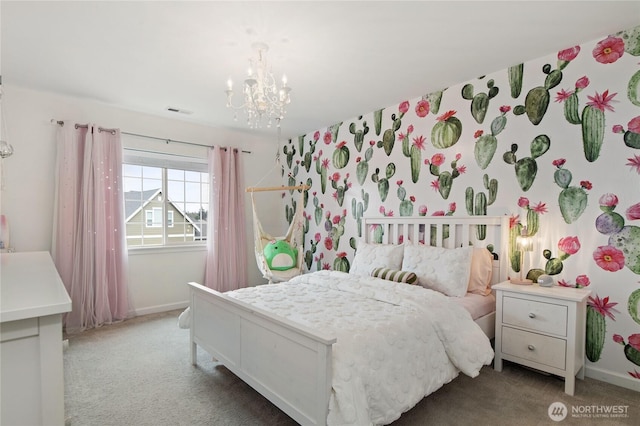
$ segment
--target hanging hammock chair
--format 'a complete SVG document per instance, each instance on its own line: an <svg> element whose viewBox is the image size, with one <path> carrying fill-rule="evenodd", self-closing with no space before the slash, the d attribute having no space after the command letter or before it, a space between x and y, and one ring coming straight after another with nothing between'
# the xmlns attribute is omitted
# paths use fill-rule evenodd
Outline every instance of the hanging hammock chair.
<svg viewBox="0 0 640 426"><path fill-rule="evenodd" d="M261 188L247 188L246 192L251 192L255 249L257 265L265 278L271 283L286 281L303 273L303 240L304 236L303 227L304 216L303 199L304 193L300 191L300 199L286 235L278 237L274 237L264 231L258 217L255 200L252 193L262 191L278 191L294 189L308 190L308 185Z"/></svg>

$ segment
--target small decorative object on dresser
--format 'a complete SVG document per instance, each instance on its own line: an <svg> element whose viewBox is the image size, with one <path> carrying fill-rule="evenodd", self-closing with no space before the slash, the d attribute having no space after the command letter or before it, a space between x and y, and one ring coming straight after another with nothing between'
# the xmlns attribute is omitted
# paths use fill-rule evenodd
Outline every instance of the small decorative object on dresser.
<svg viewBox="0 0 640 426"><path fill-rule="evenodd" d="M538 277L537 281L540 286L545 287L552 287L554 284L553 278L549 275L543 274Z"/></svg>
<svg viewBox="0 0 640 426"><path fill-rule="evenodd" d="M560 287L542 287L536 284L528 286L515 285L509 282L502 282L491 287L496 293L496 321L494 370L502 371L503 359L563 377L565 381L565 394L574 395L576 374L580 379L584 379L586 315L586 301L591 292L589 290Z"/></svg>

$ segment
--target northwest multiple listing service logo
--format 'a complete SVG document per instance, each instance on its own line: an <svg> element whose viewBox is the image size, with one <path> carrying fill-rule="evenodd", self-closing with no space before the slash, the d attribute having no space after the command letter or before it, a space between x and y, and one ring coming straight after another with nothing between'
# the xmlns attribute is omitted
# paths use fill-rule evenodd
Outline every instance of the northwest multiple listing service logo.
<svg viewBox="0 0 640 426"><path fill-rule="evenodd" d="M556 422L562 422L568 415L572 418L595 419L615 419L628 418L628 405L573 405L569 410L564 403L556 401L550 404L548 411L549 418Z"/></svg>

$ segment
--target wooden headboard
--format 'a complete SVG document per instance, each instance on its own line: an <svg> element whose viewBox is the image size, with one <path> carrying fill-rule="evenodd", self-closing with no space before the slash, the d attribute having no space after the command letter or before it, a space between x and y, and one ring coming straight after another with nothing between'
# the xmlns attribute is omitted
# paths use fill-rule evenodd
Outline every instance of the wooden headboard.
<svg viewBox="0 0 640 426"><path fill-rule="evenodd" d="M509 216L469 216L465 217L443 216L403 217L367 217L363 218L362 238L368 243L401 244L409 240L415 243L422 243L438 247L453 248L467 245L489 248L494 255L494 272L492 282L497 283L507 280L509 263L507 258L509 235Z"/></svg>

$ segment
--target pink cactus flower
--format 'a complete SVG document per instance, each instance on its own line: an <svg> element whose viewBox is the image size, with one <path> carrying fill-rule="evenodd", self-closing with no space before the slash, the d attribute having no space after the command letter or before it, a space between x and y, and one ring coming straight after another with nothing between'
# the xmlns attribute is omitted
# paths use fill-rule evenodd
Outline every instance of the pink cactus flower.
<svg viewBox="0 0 640 426"><path fill-rule="evenodd" d="M428 115L430 111L430 106L429 102L425 100L420 100L417 104L415 108L416 115L421 118L422 118Z"/></svg>
<svg viewBox="0 0 640 426"><path fill-rule="evenodd" d="M513 228L520 223L520 220L519 215L511 215L509 219L509 228L511 229Z"/></svg>
<svg viewBox="0 0 640 426"><path fill-rule="evenodd" d="M507 105L504 105L499 108L501 109L499 109L502 114L504 114L508 113L511 109L511 107Z"/></svg>
<svg viewBox="0 0 640 426"><path fill-rule="evenodd" d="M411 202L415 202L416 200L415 196L411 195L409 198Z"/></svg>
<svg viewBox="0 0 640 426"><path fill-rule="evenodd" d="M334 216L332 220L333 224L339 224L341 219L342 218L338 215Z"/></svg>
<svg viewBox="0 0 640 426"><path fill-rule="evenodd" d="M586 88L589 84L590 82L588 78L589 77L584 76L582 77L576 81L575 86L578 89L582 89Z"/></svg>
<svg viewBox="0 0 640 426"><path fill-rule="evenodd" d="M612 193L605 193L599 198L599 202L600 206L611 207L615 207L619 203L618 199L616 195Z"/></svg>
<svg viewBox="0 0 640 426"><path fill-rule="evenodd" d="M318 131L317 130L314 134L313 138L315 142L316 141L319 140L320 136L320 132Z"/></svg>
<svg viewBox="0 0 640 426"><path fill-rule="evenodd" d="M483 130L476 130L474 134L474 138L478 138L484 134Z"/></svg>
<svg viewBox="0 0 640 426"><path fill-rule="evenodd" d="M580 275L576 277L576 282L577 286L582 287L586 287L590 285L590 279L585 275Z"/></svg>
<svg viewBox="0 0 640 426"><path fill-rule="evenodd" d="M434 216L445 216L445 212L441 210L435 212L431 215Z"/></svg>
<svg viewBox="0 0 640 426"><path fill-rule="evenodd" d="M409 103L408 101L403 101L405 102L400 103L399 108L398 107L400 113L405 114L409 109L410 104Z"/></svg>
<svg viewBox="0 0 640 426"><path fill-rule="evenodd" d="M318 231L314 236L314 241L315 239L316 243L320 241L321 239L321 235Z"/></svg>
<svg viewBox="0 0 640 426"><path fill-rule="evenodd" d="M614 93L610 95L608 90L606 90L601 94L595 91L595 96L586 96L590 100L587 105L598 109L604 112L606 110L604 109L614 112L614 108L609 104L612 102L618 102L612 99L618 94Z"/></svg>
<svg viewBox="0 0 640 426"><path fill-rule="evenodd" d="M579 240L577 236L569 237L565 237L560 239L558 243L558 248L564 253L568 255L573 255L577 253L581 247Z"/></svg>
<svg viewBox="0 0 640 426"><path fill-rule="evenodd" d="M565 164L566 160L567 159L561 158L559 159L553 160L552 164L556 167L559 168L563 166Z"/></svg>
<svg viewBox="0 0 640 426"><path fill-rule="evenodd" d="M529 205L529 200L525 197L520 197L518 200L518 206L521 208L527 208Z"/></svg>
<svg viewBox="0 0 640 426"><path fill-rule="evenodd" d="M640 334L634 334L630 336L629 335L627 343L632 347L637 350L640 351Z"/></svg>
<svg viewBox="0 0 640 426"><path fill-rule="evenodd" d="M592 188L592 184L590 181L584 180L582 181L580 181L580 186L585 189L587 190L591 190Z"/></svg>
<svg viewBox="0 0 640 426"><path fill-rule="evenodd" d="M458 112L454 110L450 110L438 117L437 116L437 121L445 121L453 116Z"/></svg>
<svg viewBox="0 0 640 426"><path fill-rule="evenodd" d="M563 89L561 89L556 95L555 102L561 103L562 102L563 102L570 97L573 93L573 91L570 91L568 92Z"/></svg>
<svg viewBox="0 0 640 426"><path fill-rule="evenodd" d="M346 141L342 141L336 145L337 150L338 149L344 147L347 143Z"/></svg>
<svg viewBox="0 0 640 426"><path fill-rule="evenodd" d="M557 56L558 60L569 62L576 58L578 54L580 51L580 46L573 46L575 47L568 48L561 51L559 51Z"/></svg>
<svg viewBox="0 0 640 426"><path fill-rule="evenodd" d="M324 133L323 138L323 142L328 145L329 144L332 142L332 137L331 132L328 131Z"/></svg>
<svg viewBox="0 0 640 426"><path fill-rule="evenodd" d="M409 125L407 129L407 133L409 134L413 132L414 131L414 127L413 125Z"/></svg>
<svg viewBox="0 0 640 426"><path fill-rule="evenodd" d="M618 134L623 134L625 131L622 125L617 124L617 125L612 126L612 132Z"/></svg>
<svg viewBox="0 0 640 426"><path fill-rule="evenodd" d="M637 116L629 121L627 126L629 132L640 134L640 116Z"/></svg>
<svg viewBox="0 0 640 426"><path fill-rule="evenodd" d="M615 317L613 314L613 312L619 313L614 307L619 303L615 302L609 302L609 298L608 296L601 299L597 294L595 297L589 296L587 301L587 305L595 309L598 313L604 317L606 316L615 321Z"/></svg>
<svg viewBox="0 0 640 426"><path fill-rule="evenodd" d="M624 53L624 42L620 37L608 36L607 38L599 42L594 48L592 52L594 58L601 63L607 64L616 62Z"/></svg>
<svg viewBox="0 0 640 426"><path fill-rule="evenodd" d="M546 204L539 202L539 203L532 207L532 210L536 212L536 213L543 214L547 213L547 211Z"/></svg>
<svg viewBox="0 0 640 426"><path fill-rule="evenodd" d="M344 258L348 255L347 254L346 252L340 252L335 255L339 258Z"/></svg>
<svg viewBox="0 0 640 426"><path fill-rule="evenodd" d="M567 282L563 279L557 281L559 286L572 288L573 286L573 285Z"/></svg>
<svg viewBox="0 0 640 426"><path fill-rule="evenodd" d="M384 215L385 213L385 208L384 206L380 206L379 211L380 213Z"/></svg>
<svg viewBox="0 0 640 426"><path fill-rule="evenodd" d="M418 149L423 150L425 149L425 144L426 140L423 135L421 135L419 136L414 138L413 141L413 145L417 147Z"/></svg>
<svg viewBox="0 0 640 426"><path fill-rule="evenodd" d="M621 335L617 334L614 334L613 337L613 341L619 344L623 344L624 346L624 339Z"/></svg>
<svg viewBox="0 0 640 426"><path fill-rule="evenodd" d="M449 211L453 213L454 212L456 211L457 206L455 202L453 202L449 204Z"/></svg>
<svg viewBox="0 0 640 426"><path fill-rule="evenodd" d="M439 182L436 178L436 180L433 180L430 185L435 191L439 190L440 186Z"/></svg>
<svg viewBox="0 0 640 426"><path fill-rule="evenodd" d="M324 241L324 245L327 250L332 250L333 246L333 240L330 238L332 237L326 237Z"/></svg>
<svg viewBox="0 0 640 426"><path fill-rule="evenodd" d="M397 180L396 183L399 187L400 186L403 184L403 180Z"/></svg>
<svg viewBox="0 0 640 426"><path fill-rule="evenodd" d="M626 163L626 165L631 167L633 171L633 168L639 175L640 173L640 156L638 155L634 155L634 157L628 158L629 163Z"/></svg>
<svg viewBox="0 0 640 426"><path fill-rule="evenodd" d="M431 164L433 164L435 166L439 166L443 164L445 160L445 158L444 154L440 153L436 153L438 154L434 154L431 159Z"/></svg>
<svg viewBox="0 0 640 426"><path fill-rule="evenodd" d="M640 373L638 371L634 370L633 372L628 372L629 375L636 379L640 379Z"/></svg>
<svg viewBox="0 0 640 426"><path fill-rule="evenodd" d="M425 216L428 210L426 205L420 205L418 209L419 215L421 216Z"/></svg>
<svg viewBox="0 0 640 426"><path fill-rule="evenodd" d="M626 218L630 220L635 220L640 219L640 203L636 203L628 208L626 211Z"/></svg>
<svg viewBox="0 0 640 426"><path fill-rule="evenodd" d="M619 270L623 268L625 264L625 257L623 252L616 248L612 246L607 245L605 246L600 246L595 250L593 254L593 258L598 266L603 269L607 271L614 272Z"/></svg>

